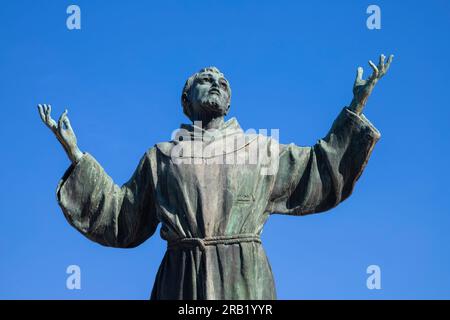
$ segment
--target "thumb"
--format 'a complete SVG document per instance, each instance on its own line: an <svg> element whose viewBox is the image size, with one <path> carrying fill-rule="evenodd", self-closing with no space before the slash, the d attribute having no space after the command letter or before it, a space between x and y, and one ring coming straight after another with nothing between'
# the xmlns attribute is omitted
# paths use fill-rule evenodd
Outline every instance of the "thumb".
<svg viewBox="0 0 450 320"><path fill-rule="evenodd" d="M67 108L60 117L58 121L58 130L61 136L63 135L64 129L64 120L66 117L68 110L67 112Z"/></svg>

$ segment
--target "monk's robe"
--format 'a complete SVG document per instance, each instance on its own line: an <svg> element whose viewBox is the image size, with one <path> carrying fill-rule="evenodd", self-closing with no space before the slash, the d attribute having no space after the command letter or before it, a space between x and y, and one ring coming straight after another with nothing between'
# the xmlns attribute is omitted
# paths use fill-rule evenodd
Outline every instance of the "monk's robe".
<svg viewBox="0 0 450 320"><path fill-rule="evenodd" d="M372 150L380 135L376 128L363 116L344 108L338 116L326 137L309 147L280 144L273 137L244 133L235 118L226 121L218 131L204 131L194 125L182 125L183 138L157 144L144 154L130 180L121 186L115 184L94 157L87 153L67 170L57 188L58 201L69 223L89 239L105 246L128 248L137 246L153 235L159 223L161 238L167 241L167 249L156 277L151 295L151 299L275 299L276 295L272 272L260 239L262 228L271 214L303 215L322 212L333 208L349 196L368 161ZM203 152L192 152L201 148Z"/></svg>

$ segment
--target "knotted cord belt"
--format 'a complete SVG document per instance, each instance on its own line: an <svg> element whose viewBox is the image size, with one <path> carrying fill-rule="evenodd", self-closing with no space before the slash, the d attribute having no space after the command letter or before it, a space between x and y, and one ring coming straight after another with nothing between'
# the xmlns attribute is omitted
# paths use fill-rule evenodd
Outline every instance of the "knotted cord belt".
<svg viewBox="0 0 450 320"><path fill-rule="evenodd" d="M219 244L236 244L246 242L252 242L261 243L261 240L259 236L254 234L236 234L238 235L222 236L217 236L202 238L182 238L171 241L168 241L167 249L184 248L192 248L199 247L203 252L207 246L211 246Z"/></svg>

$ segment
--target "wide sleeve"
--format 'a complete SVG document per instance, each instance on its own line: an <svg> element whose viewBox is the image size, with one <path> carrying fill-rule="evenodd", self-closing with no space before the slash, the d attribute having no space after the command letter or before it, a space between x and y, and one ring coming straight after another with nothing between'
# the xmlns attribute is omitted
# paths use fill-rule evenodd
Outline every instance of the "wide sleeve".
<svg viewBox="0 0 450 320"><path fill-rule="evenodd" d="M271 213L298 215L303 215L325 211L334 207L349 197L353 190L355 184L365 167L372 151L380 136L379 132L364 115L358 115L345 107L334 122L328 134L311 147L300 147L293 144L279 146L278 168L267 209Z"/></svg>
<svg viewBox="0 0 450 320"><path fill-rule="evenodd" d="M121 187L115 184L96 160L86 152L81 159L67 170L57 187L57 200L68 222L85 236L91 240L105 246L128 248L137 246L154 234L158 223L154 200L154 188L152 182L152 171L150 167L150 154L146 151L130 180Z"/></svg>

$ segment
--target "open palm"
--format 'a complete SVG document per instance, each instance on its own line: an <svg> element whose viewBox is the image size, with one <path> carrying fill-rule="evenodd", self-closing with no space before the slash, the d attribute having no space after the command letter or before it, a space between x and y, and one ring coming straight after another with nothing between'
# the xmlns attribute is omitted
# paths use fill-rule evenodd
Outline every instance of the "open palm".
<svg viewBox="0 0 450 320"><path fill-rule="evenodd" d="M393 54L388 59L386 63L384 54L380 55L378 66L376 66L373 62L369 60L369 64L373 71L370 77L366 80L362 79L363 73L363 68L358 66L356 77L353 88L353 93L354 97L352 102L350 108L357 112L358 114L361 113L375 85L387 72L393 59Z"/></svg>

